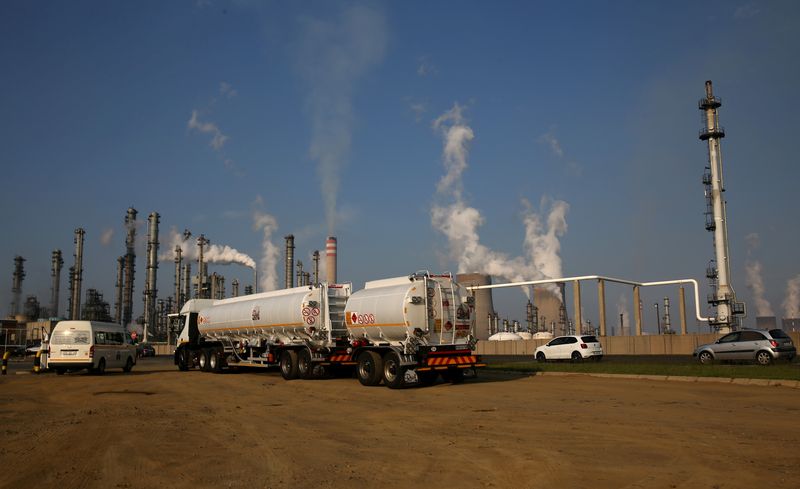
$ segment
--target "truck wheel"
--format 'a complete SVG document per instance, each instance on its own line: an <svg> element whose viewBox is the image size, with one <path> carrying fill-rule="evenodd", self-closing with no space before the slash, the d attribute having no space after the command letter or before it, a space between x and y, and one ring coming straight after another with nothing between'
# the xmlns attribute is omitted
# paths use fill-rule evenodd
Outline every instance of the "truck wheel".
<svg viewBox="0 0 800 489"><path fill-rule="evenodd" d="M464 371L461 369L449 369L442 372L442 376L445 381L454 384L459 384L463 382L464 378Z"/></svg>
<svg viewBox="0 0 800 489"><path fill-rule="evenodd" d="M218 349L211 349L208 353L208 369L210 372L219 373L222 371L222 352Z"/></svg>
<svg viewBox="0 0 800 489"><path fill-rule="evenodd" d="M292 380L298 378L298 356L296 351L292 350L285 350L282 354L280 360L280 368L282 377L286 380Z"/></svg>
<svg viewBox="0 0 800 489"><path fill-rule="evenodd" d="M397 389L405 386L405 378L406 368L401 367L400 356L395 352L391 352L386 354L383 360L383 379L386 386L392 389Z"/></svg>
<svg viewBox="0 0 800 489"><path fill-rule="evenodd" d="M188 353L185 349L181 349L177 356L177 364L180 371L187 371L189 368L189 357Z"/></svg>
<svg viewBox="0 0 800 489"><path fill-rule="evenodd" d="M204 349L199 352L198 357L198 365L200 370L207 373L209 366L209 349Z"/></svg>
<svg viewBox="0 0 800 489"><path fill-rule="evenodd" d="M310 351L305 347L298 352L297 357L297 363L298 377L302 379L311 379L313 376L313 372L314 368L312 363Z"/></svg>
<svg viewBox="0 0 800 489"><path fill-rule="evenodd" d="M358 357L357 375L359 382L365 386L376 386L380 384L383 376L383 362L381 357L377 352L371 351L365 351Z"/></svg>

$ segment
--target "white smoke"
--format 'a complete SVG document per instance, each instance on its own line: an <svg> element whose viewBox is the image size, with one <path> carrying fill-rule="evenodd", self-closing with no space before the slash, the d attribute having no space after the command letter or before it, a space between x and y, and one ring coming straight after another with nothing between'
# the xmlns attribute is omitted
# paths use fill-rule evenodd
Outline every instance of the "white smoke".
<svg viewBox="0 0 800 489"><path fill-rule="evenodd" d="M559 238L567 231L566 214L569 208L567 202L542 199L540 213L535 212L529 202L523 198L522 204L524 208L522 217L525 228L524 246L527 256L511 257L504 253L494 251L480 243L478 228L485 222L479 211L464 202L462 176L468 166L467 161L470 143L474 137L474 133L464 120L462 107L457 104L433 122L433 129L440 132L444 140L443 159L445 174L438 183L437 191L440 198L451 201L448 205L433 204L431 211L431 224L448 238L450 257L458 262L458 273L475 272L502 277L510 281L520 281L562 277ZM558 288L554 285L548 288L560 296ZM528 296L530 292L526 287L525 291Z"/></svg>
<svg viewBox="0 0 800 489"><path fill-rule="evenodd" d="M212 243L204 248L203 256L206 263L212 263L224 265L233 264L239 264L255 270L256 265L254 260L248 255L233 248L228 245L220 245ZM185 260L197 260L199 257L199 248L195 237L186 238L184 234L180 233L172 226L165 242L165 247L159 256L159 261L170 261L174 260L176 246L180 246L182 251L182 258Z"/></svg>
<svg viewBox="0 0 800 489"><path fill-rule="evenodd" d="M111 243L114 233L114 229L112 228L108 228L103 231L101 235L100 240L102 246L109 246Z"/></svg>
<svg viewBox="0 0 800 489"><path fill-rule="evenodd" d="M775 316L771 305L765 296L765 288L762 276L762 264L757 260L751 260L750 257L760 245L760 236L756 233L750 233L745 238L748 258L745 264L746 280L746 284L752 295L756 308L757 316Z"/></svg>
<svg viewBox="0 0 800 489"><path fill-rule="evenodd" d="M349 155L354 116L352 107L356 81L372 66L378 63L383 57L387 40L384 15L368 6L354 5L343 10L336 20L320 19L306 19L302 21L299 70L309 89L307 107L312 123L312 139L309 151L311 158L317 162L317 169L326 210L326 217L330 235L334 234L337 211L337 199L341 171Z"/></svg>
<svg viewBox="0 0 800 489"><path fill-rule="evenodd" d="M259 264L259 291L264 292L278 289L278 274L277 270L280 257L280 250L272 241L272 235L278 228L277 220L271 215L259 210L254 210L253 215L253 229L263 233L262 242L262 257ZM258 197L256 202L260 203L262 198Z"/></svg>
<svg viewBox="0 0 800 489"><path fill-rule="evenodd" d="M201 133L213 135L209 144L213 149L217 151L221 150L223 146L228 139L228 136L224 135L217 126L217 125L211 122L201 122L198 116L198 110L192 110L192 114L190 119L187 123L187 128L191 130L195 130Z"/></svg>
<svg viewBox="0 0 800 489"><path fill-rule="evenodd" d="M798 275L787 281L786 297L782 304L784 309L784 317L789 318L795 318L800 317L800 275Z"/></svg>

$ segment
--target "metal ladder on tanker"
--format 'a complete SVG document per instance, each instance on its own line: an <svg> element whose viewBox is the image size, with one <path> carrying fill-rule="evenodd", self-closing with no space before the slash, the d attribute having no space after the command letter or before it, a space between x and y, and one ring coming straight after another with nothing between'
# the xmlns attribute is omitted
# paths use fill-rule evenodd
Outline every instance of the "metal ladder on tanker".
<svg viewBox="0 0 800 489"><path fill-rule="evenodd" d="M332 295L329 291L328 296L328 309L327 307L331 328L331 336L330 340L347 335L347 330L345 324L345 308L347 300L347 297Z"/></svg>

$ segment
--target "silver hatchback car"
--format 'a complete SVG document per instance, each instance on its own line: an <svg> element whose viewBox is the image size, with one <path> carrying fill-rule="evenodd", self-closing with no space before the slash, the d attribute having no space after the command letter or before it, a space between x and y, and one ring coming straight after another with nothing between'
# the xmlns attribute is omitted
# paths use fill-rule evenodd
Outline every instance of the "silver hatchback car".
<svg viewBox="0 0 800 489"><path fill-rule="evenodd" d="M692 355L702 364L709 364L715 361L740 360L756 361L759 365L768 365L775 360L781 359L792 360L796 355L796 349L790 337L783 331L779 329L766 330L754 329L744 329L724 335L714 343L702 345L696 348Z"/></svg>

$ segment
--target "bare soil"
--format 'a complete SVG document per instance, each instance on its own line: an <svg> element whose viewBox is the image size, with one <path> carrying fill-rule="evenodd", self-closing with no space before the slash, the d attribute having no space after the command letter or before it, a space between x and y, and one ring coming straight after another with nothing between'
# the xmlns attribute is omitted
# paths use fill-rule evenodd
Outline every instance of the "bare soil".
<svg viewBox="0 0 800 489"><path fill-rule="evenodd" d="M789 388L565 376L528 376L482 371L478 378L459 385L439 383L431 387L391 390L383 387L365 388L352 378L285 382L276 371L223 374L178 371L164 358L143 360L130 375L111 371L103 376L76 374L10 375L0 378L0 487L115 488L187 487L256 488L574 488L703 488L800 487L800 390Z"/></svg>

